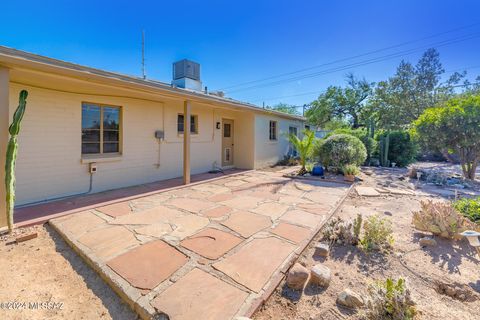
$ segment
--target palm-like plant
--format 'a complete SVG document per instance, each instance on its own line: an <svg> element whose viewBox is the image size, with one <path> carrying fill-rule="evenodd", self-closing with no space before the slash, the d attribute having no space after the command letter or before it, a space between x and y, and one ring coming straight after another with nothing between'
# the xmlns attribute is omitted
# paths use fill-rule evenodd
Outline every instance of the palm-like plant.
<svg viewBox="0 0 480 320"><path fill-rule="evenodd" d="M301 167L300 171L298 173L299 175L303 175L307 173L306 167L306 163L308 159L312 156L314 148L315 142L315 137L314 132L306 129L303 133L304 135L302 139L300 139L294 134L290 134L288 138L290 143L292 144L299 154Z"/></svg>

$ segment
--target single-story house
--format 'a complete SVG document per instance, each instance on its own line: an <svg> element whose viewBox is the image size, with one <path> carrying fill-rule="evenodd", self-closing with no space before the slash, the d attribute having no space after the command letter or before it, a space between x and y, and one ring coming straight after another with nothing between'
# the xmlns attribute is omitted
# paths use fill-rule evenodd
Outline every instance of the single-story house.
<svg viewBox="0 0 480 320"><path fill-rule="evenodd" d="M183 176L185 184L190 182L190 174L207 172L214 167L252 169L274 164L289 151L287 132L302 132L305 118L265 109L203 90L200 81L200 66L186 59L174 64L174 78L171 84L96 69L0 46L0 156L4 158L8 136L8 127L18 103L19 92L24 89L28 91L27 107L20 131L16 175L16 205L23 205L86 192L96 192ZM5 186L0 183L0 198L5 200ZM5 213L0 215L0 226L5 225ZM0 200L0 212L5 212L5 202ZM4 176L4 165L0 165L0 176Z"/></svg>

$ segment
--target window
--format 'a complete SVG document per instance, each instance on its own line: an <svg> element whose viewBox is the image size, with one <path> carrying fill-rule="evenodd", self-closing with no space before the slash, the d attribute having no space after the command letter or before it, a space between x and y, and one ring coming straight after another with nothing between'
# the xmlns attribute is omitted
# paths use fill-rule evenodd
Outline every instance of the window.
<svg viewBox="0 0 480 320"><path fill-rule="evenodd" d="M82 154L99 154L120 153L120 107L101 105L89 103L82 103Z"/></svg>
<svg viewBox="0 0 480 320"><path fill-rule="evenodd" d="M269 139L272 140L277 140L277 122L275 121L270 121L269 130Z"/></svg>
<svg viewBox="0 0 480 320"><path fill-rule="evenodd" d="M305 130L310 130L310 125L305 125Z"/></svg>
<svg viewBox="0 0 480 320"><path fill-rule="evenodd" d="M196 115L191 115L190 120L191 118L190 131L190 132L194 134L198 134L198 116ZM177 131L179 134L183 134L184 130L184 115L182 114L178 114L177 121Z"/></svg>

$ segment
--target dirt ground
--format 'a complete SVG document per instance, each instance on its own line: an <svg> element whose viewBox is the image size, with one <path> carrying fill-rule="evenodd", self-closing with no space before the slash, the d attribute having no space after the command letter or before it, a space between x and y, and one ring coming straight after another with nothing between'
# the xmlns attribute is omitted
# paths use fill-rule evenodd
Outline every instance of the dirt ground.
<svg viewBox="0 0 480 320"><path fill-rule="evenodd" d="M419 207L419 200L433 194L437 197L450 196L454 193L438 189L436 194L430 186L417 190L418 196L402 196L384 195L374 198L349 197L336 214L346 220L361 212L364 216L377 213L392 220L395 238L394 253L386 256L365 254L353 246L334 246L330 257L325 261L316 261L312 258L314 241L300 260L308 266L324 262L332 271L332 282L326 290L308 286L302 295L281 285L266 304L255 316L254 320L299 319L317 320L336 319L358 319L360 314L336 305L335 301L338 293L346 287L366 295L366 285L373 280L401 276L406 278L422 319L477 319L480 312L480 259L465 241L453 242L437 239L438 247L421 249L417 242L420 236L411 226L411 212ZM135 315L92 269L85 264L51 228L46 225L18 232L37 232L39 237L20 244L8 244L12 237L0 237L0 319L138 319ZM363 185L415 188L411 182L397 179L405 174L405 170L372 169L372 175L362 175ZM451 283L456 282L466 288L473 298L468 301L460 301L436 292L436 280Z"/></svg>
<svg viewBox="0 0 480 320"><path fill-rule="evenodd" d="M320 234L298 260L308 268L321 262L332 270L332 280L329 287L325 289L308 284L303 293L291 290L283 284L278 288L267 302L255 316L255 320L291 319L314 320L341 319L357 319L361 317L362 309L356 312L336 305L337 294L347 287L366 297L367 292L367 284L390 277L405 277L421 319L479 319L480 311L480 259L466 240L455 242L436 238L439 246L420 248L418 241L423 234L413 229L411 222L412 211L418 210L420 199L447 197L451 195L443 189L433 190L431 186L421 186L416 195L382 195L378 197L360 197L354 193L348 198L335 215L345 220L353 219L359 212L365 217L376 213L392 221L395 241L392 254L366 254L354 246L334 245L328 258L324 260L313 256L314 246L320 239ZM360 184L368 186L391 186L410 190L415 189L415 183L402 178L406 173L405 169L388 170L384 169L368 169L369 175L362 174ZM462 288L466 294L466 301L461 301L437 292L438 283L453 284Z"/></svg>
<svg viewBox="0 0 480 320"><path fill-rule="evenodd" d="M71 250L58 234L46 225L20 231L27 232L38 232L37 238L18 244L6 244L12 241L12 237L2 237L0 244L0 307L0 319L108 319L138 319L135 315L90 267L86 265L76 253Z"/></svg>

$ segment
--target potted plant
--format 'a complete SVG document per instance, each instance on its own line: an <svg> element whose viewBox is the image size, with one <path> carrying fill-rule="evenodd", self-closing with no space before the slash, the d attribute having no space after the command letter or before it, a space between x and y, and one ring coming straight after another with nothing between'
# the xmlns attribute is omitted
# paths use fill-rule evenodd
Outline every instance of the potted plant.
<svg viewBox="0 0 480 320"><path fill-rule="evenodd" d="M342 167L342 171L344 175L344 180L351 182L354 182L355 180L355 174L356 176L359 172L359 170L357 166L353 164L348 164Z"/></svg>

